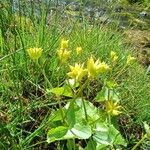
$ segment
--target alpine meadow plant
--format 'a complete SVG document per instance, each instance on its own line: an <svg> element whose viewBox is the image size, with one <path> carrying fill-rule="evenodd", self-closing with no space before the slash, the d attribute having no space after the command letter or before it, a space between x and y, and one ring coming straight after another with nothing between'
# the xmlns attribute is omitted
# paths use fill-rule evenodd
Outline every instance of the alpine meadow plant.
<svg viewBox="0 0 150 150"><path fill-rule="evenodd" d="M0 88L0 149L22 149L64 149L73 150L78 149L83 150L128 149L132 148L134 150L140 147L145 141L149 140L149 113L148 104L149 100L148 95L149 79L144 72L144 70L128 52L129 48L122 44L122 36L119 32L104 25L100 26L93 22L88 22L83 15L82 21L76 17L72 18L66 13L70 11L64 7L61 14L59 9L53 9L53 1L49 0L36 2L21 0L15 0L15 4L11 1L6 1L2 2L0 15L1 19L0 40L1 53L0 60L0 73L1 77ZM138 139L132 137L137 134L129 133L128 126L132 126L138 118L141 122L145 121L142 129ZM129 136L135 141L130 141Z"/></svg>
<svg viewBox="0 0 150 150"><path fill-rule="evenodd" d="M29 48L27 51L31 59L36 60L38 60L42 54L43 49L41 48Z"/></svg>
<svg viewBox="0 0 150 150"><path fill-rule="evenodd" d="M112 50L110 54L109 62L100 61L99 59L95 60L93 55L89 57L86 62L76 62L75 65L68 65L69 71L66 72L66 80L61 87L56 87L51 89L47 89L47 92L55 95L55 99L59 102L59 109L52 113L49 119L50 124L49 129L47 136L47 142L50 143L60 140L67 140L67 149L75 149L76 145L75 143L75 139L82 141L87 139L87 144L85 149L89 150L91 149L95 150L102 149L110 149L121 148L121 146L126 147L126 142L118 130L116 124L113 124L112 118L114 120L117 116L122 114L124 110L122 106L120 105L119 93L116 92L116 87L119 86L115 82L108 78L108 75L112 72L114 65L118 58L117 53ZM102 83L102 87L93 99L99 103L99 105L102 105L102 108L98 108L91 103L86 97L88 97L89 92L84 93L89 90L90 84L95 80L100 80ZM61 41L61 49L66 50L68 47L68 41ZM129 56L126 58L126 64L124 64L125 68L133 59L133 57ZM63 97L67 97L67 103L62 107L61 102ZM58 56L60 60L60 55L58 55ZM78 53L75 54L78 55ZM80 147L80 145L77 146Z"/></svg>

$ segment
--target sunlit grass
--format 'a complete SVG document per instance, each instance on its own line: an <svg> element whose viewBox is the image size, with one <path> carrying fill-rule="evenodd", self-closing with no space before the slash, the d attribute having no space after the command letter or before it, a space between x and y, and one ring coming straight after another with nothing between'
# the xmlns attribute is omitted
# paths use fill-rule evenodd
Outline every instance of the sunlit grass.
<svg viewBox="0 0 150 150"><path fill-rule="evenodd" d="M11 5L4 5L1 11L1 20L2 18L0 37L0 73L1 77L0 86L0 120L2 120L0 123L0 149L7 149L11 148L16 149L29 149L44 142L45 148L47 145L46 138L48 123L49 125L48 118L52 111L58 107L58 103L53 97L53 96L47 93L47 89L63 85L66 77L66 71L69 71L69 65L74 65L74 62L85 63L89 57L93 55L95 60L99 59L102 63L104 61L108 64L110 57L110 52L114 50L118 58L111 76L107 75L107 79L110 78L119 84L118 90L120 93L121 103L124 107L127 116L133 115L131 123L137 122L148 121L150 120L150 107L149 103L150 93L150 87L149 78L146 74L146 72L137 61L125 68L126 59L129 54L136 55L130 51L131 49L123 44L123 35L116 30L109 27L89 23L88 21L84 20L81 23L78 19L74 20L68 17L65 21L60 14L56 11L51 17L49 24L46 23L47 13L47 6L43 3L40 7L41 14L38 19L36 15L36 10L32 4L33 15L28 8L26 18L22 11L20 11L21 15L20 17L18 12L12 12ZM67 48L70 53L66 60L61 64L60 59L58 55L58 51L61 47L60 43L63 39L68 40L69 45ZM36 62L29 56L27 50L34 47L44 49ZM82 50L78 56L76 53L76 48L81 46ZM65 103L65 100L60 103Z"/></svg>

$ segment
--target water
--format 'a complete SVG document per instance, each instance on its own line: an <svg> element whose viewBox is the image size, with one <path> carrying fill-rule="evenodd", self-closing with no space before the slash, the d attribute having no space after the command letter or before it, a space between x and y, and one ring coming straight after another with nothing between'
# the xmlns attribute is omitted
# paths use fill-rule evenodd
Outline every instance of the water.
<svg viewBox="0 0 150 150"><path fill-rule="evenodd" d="M148 30L150 23L150 14L147 10L136 8L130 7L126 8L122 5L116 2L116 3L112 2L112 0L98 0L93 3L92 0L80 0L76 1L70 0L43 0L45 1L39 0L13 0L12 3L13 1L12 9L14 13L18 12L20 15L24 15L27 16L30 14L29 18L31 16L34 8L34 12L38 18L41 18L41 14L42 10L41 5L43 1L44 3L47 8L48 12L48 16L52 15L52 12L58 11L62 16L63 17L67 16L71 17L75 19L79 19L83 17L87 18L91 23L96 21L97 23L110 24L114 24L119 27L124 28L137 24L136 26L141 26L142 22L143 22L148 25L144 25L143 23L142 28L147 28ZM82 17L81 15L80 11L81 13L82 11ZM80 3L83 2L85 3Z"/></svg>

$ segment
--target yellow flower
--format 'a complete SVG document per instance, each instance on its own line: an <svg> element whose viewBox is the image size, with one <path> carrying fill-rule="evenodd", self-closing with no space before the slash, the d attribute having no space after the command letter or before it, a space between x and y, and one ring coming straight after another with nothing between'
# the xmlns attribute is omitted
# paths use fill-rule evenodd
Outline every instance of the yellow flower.
<svg viewBox="0 0 150 150"><path fill-rule="evenodd" d="M61 42L61 49L67 49L68 47L69 40L62 39Z"/></svg>
<svg viewBox="0 0 150 150"><path fill-rule="evenodd" d="M77 47L76 50L77 55L81 53L82 49L81 47Z"/></svg>
<svg viewBox="0 0 150 150"><path fill-rule="evenodd" d="M121 106L117 104L117 102L114 103L112 100L108 100L107 102L106 100L106 112L111 115L114 116L116 116L120 114L121 113L122 113L120 110L120 108L123 108Z"/></svg>
<svg viewBox="0 0 150 150"><path fill-rule="evenodd" d="M61 62L62 63L66 62L68 60L70 56L71 51L67 51L65 48L65 50L61 49L56 51L58 52L57 53L59 58Z"/></svg>
<svg viewBox="0 0 150 150"><path fill-rule="evenodd" d="M31 59L35 60L39 59L39 58L42 54L43 49L41 48L31 48L27 49L27 51Z"/></svg>
<svg viewBox="0 0 150 150"><path fill-rule="evenodd" d="M109 66L104 62L102 62L101 64L100 62L99 69L99 73L103 73L109 70Z"/></svg>
<svg viewBox="0 0 150 150"><path fill-rule="evenodd" d="M107 71L109 68L109 66L104 62L100 63L98 59L95 63L93 58L91 55L91 59L90 57L87 62L87 66L89 77L94 77L98 75L99 73L103 73Z"/></svg>
<svg viewBox="0 0 150 150"><path fill-rule="evenodd" d="M136 58L131 56L130 53L127 58L127 64L129 64L133 62Z"/></svg>
<svg viewBox="0 0 150 150"><path fill-rule="evenodd" d="M87 73L87 69L83 69L83 63L82 65L77 63L75 63L75 66L70 66L70 70L72 70L68 73L66 74L73 79L74 79L78 82L80 82L82 79Z"/></svg>
<svg viewBox="0 0 150 150"><path fill-rule="evenodd" d="M111 52L110 54L112 62L116 62L117 58L118 60L118 55L117 57L116 52L112 51Z"/></svg>

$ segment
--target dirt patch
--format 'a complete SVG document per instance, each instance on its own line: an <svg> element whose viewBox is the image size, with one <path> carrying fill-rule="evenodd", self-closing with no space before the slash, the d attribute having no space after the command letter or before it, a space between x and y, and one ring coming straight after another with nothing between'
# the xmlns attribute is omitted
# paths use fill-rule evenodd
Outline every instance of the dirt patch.
<svg viewBox="0 0 150 150"><path fill-rule="evenodd" d="M129 45L133 47L134 51L137 52L137 56L140 63L142 63L142 64L147 66L150 65L150 31L148 30L143 30L145 31L139 30L134 30L131 29L124 31L125 39L124 43Z"/></svg>

